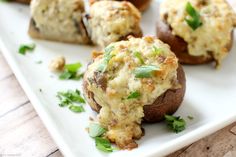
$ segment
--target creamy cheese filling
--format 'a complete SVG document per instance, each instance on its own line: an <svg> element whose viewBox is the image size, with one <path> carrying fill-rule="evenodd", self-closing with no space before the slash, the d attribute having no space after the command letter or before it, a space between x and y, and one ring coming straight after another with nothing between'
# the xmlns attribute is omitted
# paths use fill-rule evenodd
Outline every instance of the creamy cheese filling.
<svg viewBox="0 0 236 157"><path fill-rule="evenodd" d="M86 42L82 40L89 40L82 37L82 32L80 27L82 19L82 14L84 11L84 4L83 0L33 0L31 3L31 15L34 21L36 26L39 30L41 34L47 37L52 38L55 40L59 40L63 39L67 41L76 42L74 41L84 42Z"/></svg>
<svg viewBox="0 0 236 157"><path fill-rule="evenodd" d="M177 79L177 73L178 61L173 53L170 51L169 46L151 37L145 37L141 39L135 38L128 39L130 41L123 41L111 44L107 48L111 50L111 55L113 56L109 61L105 71L99 73L107 79L105 89L98 85L94 79L95 75L98 71L98 68L103 64L105 55L97 57L91 65L89 65L86 74L88 82L88 90L93 92L95 101L102 107L99 114L99 122L108 129L107 136L110 140L116 143L120 148L127 149L138 146L133 139L138 139L142 136L141 123L142 119L144 116L143 106L146 105L152 104L158 97L169 89L175 88L175 82ZM135 69L144 65L150 65L159 67L159 70L155 71L151 77L147 78L137 78L134 72ZM138 97L129 98L130 94L135 92L140 94ZM139 58L135 54L139 53Z"/></svg>
<svg viewBox="0 0 236 157"><path fill-rule="evenodd" d="M104 47L113 42L120 40L126 36L131 34L136 35L141 33L140 23L141 15L139 11L132 4L128 2L110 1L100 1L93 4L90 9L90 17L88 21L89 24L91 37L93 42L101 46L102 47Z"/></svg>
<svg viewBox="0 0 236 157"><path fill-rule="evenodd" d="M231 34L236 23L236 16L232 9L225 0L166 0L162 3L160 11L161 18L169 24L172 29L172 33L184 39L188 44L188 53L193 56L204 56L206 57L210 55L215 59L218 64L221 63L222 59L226 56L230 48L230 44L232 39ZM198 28L194 30L186 23L185 18L189 16L185 9L187 2L190 2L191 4L199 13L203 24Z"/></svg>

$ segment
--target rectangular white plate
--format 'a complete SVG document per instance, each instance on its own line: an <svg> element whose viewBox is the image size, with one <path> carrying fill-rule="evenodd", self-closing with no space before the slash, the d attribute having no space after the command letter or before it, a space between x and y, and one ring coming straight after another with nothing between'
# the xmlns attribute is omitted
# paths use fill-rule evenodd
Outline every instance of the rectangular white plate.
<svg viewBox="0 0 236 157"><path fill-rule="evenodd" d="M109 156L110 157L127 157L162 156L172 152L201 138L219 129L236 120L236 60L236 49L235 44L230 54L224 62L221 70L215 70L212 65L192 66L184 66L187 77L187 91L185 99L182 105L175 115L179 115L187 120L187 129L181 133L177 134L170 132L163 123L148 125L144 125L145 131L145 135L142 139L138 141L139 147L131 151L119 151L108 154L102 153L95 148L94 140L90 138L85 130L89 122L89 116L96 116L86 104L86 113L77 114L73 113L67 109L58 107L58 102L56 96L57 91L77 88L81 90L81 81L62 81L58 80L57 76L49 72L48 67L50 60L59 55L65 56L69 64L80 60L85 68L90 58L90 52L94 47L57 43L30 39L27 33L28 25L30 17L28 7L17 4L0 2L0 48L23 88L54 139L65 156L72 157L80 156L93 157ZM155 23L158 10L158 4L155 0L151 7L143 16L142 26L145 34L155 35ZM18 54L18 48L21 43L32 43L33 41L37 46L33 53L29 53L25 56ZM192 121L187 119L188 115L195 117ZM35 61L43 60L43 64L36 64ZM38 91L42 88L42 92Z"/></svg>

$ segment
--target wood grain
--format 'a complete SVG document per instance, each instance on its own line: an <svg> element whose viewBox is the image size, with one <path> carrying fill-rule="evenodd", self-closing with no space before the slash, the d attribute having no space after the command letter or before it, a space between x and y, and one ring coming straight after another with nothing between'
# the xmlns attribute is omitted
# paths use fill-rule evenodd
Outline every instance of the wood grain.
<svg viewBox="0 0 236 157"><path fill-rule="evenodd" d="M180 150L168 156L169 157L188 157L193 155L197 157L222 157L226 155L228 156L226 157L230 157L230 155L236 153L236 137L235 133L236 123L234 123L217 132L192 144L191 145ZM234 157L236 156L231 156ZM233 132L232 130L233 128Z"/></svg>
<svg viewBox="0 0 236 157"><path fill-rule="evenodd" d="M0 81L7 77L9 77L10 75L14 75L13 74L9 67L6 63L1 53L0 54Z"/></svg>
<svg viewBox="0 0 236 157"><path fill-rule="evenodd" d="M10 112L16 108L28 102L30 102L29 101L25 94L19 86L18 82L17 82L15 77L13 76L15 75L12 75L6 78L1 81L0 82L0 101L1 99L0 108L1 106L0 113L0 118L4 116L9 112Z"/></svg>
<svg viewBox="0 0 236 157"><path fill-rule="evenodd" d="M46 129L37 114L34 110L28 99L18 83L15 77L12 73L9 67L6 63L1 54L0 55L0 71L1 75L0 80L0 138L0 156L8 156L37 157L43 157L47 156L52 157L58 157L62 156L58 149L56 145L52 140Z"/></svg>

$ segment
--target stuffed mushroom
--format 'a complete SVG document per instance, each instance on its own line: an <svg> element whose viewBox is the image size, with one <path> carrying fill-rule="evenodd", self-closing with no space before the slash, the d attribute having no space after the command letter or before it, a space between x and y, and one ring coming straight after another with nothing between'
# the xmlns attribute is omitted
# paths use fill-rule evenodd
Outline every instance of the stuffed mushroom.
<svg viewBox="0 0 236 157"><path fill-rule="evenodd" d="M87 22L86 26L88 31L88 33L93 43L100 46L100 47L104 47L108 45L113 42L119 41L128 37L126 36L132 35L136 37L141 37L142 33L140 25L140 21L141 17L140 13L136 7L129 2L125 1L120 2L118 1L102 1L94 2L90 9L89 15L86 16Z"/></svg>
<svg viewBox="0 0 236 157"><path fill-rule="evenodd" d="M171 50L175 52L181 63L190 64L200 64L215 61L217 67L221 64L222 60L226 57L232 46L233 36L233 30L236 25L236 15L233 10L225 0L166 0L161 4L160 13L160 18L157 25L157 37L171 46Z"/></svg>
<svg viewBox="0 0 236 157"><path fill-rule="evenodd" d="M152 0L125 0L131 2L133 5L134 3L134 7L135 6L141 11L145 11L149 6ZM100 0L90 0L90 4L94 3L95 2ZM119 1L126 1L124 0L116 0Z"/></svg>
<svg viewBox="0 0 236 157"><path fill-rule="evenodd" d="M32 19L30 23L29 31L29 35L34 38L50 40L63 42L74 43L86 44L90 42L90 40L87 34L86 30L82 21L82 15L84 12L84 4L83 0L33 0L30 7L31 9L31 13Z"/></svg>
<svg viewBox="0 0 236 157"><path fill-rule="evenodd" d="M122 41L111 44L104 49L103 52L96 54L94 60L88 66L87 70L84 75L83 85L85 98L93 110L99 113L98 117L100 124L108 130L106 136L110 141L115 143L122 149L131 149L138 146L135 141L135 139L139 139L144 134L141 125L142 121L147 122L157 122L163 119L165 114L173 114L179 107L183 99L185 92L185 76L182 67L178 64L178 60L167 44L165 44L159 40L152 37L137 38L131 37L126 41Z"/></svg>

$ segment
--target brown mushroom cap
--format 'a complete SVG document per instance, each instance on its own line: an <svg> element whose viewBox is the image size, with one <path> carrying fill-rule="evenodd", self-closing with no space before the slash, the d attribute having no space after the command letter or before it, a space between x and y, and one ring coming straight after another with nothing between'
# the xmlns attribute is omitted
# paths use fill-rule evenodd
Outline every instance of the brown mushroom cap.
<svg viewBox="0 0 236 157"><path fill-rule="evenodd" d="M177 89L170 89L168 90L156 99L153 104L144 106L144 121L147 122L151 123L156 122L163 120L165 115L168 114L170 115L177 111L183 100L185 94L186 86L186 81L185 74L181 65L180 64L177 70L177 78L181 86L181 88Z"/></svg>
<svg viewBox="0 0 236 157"><path fill-rule="evenodd" d="M214 61L214 59L211 53L209 53L209 56L193 56L188 53L188 43L185 42L181 37L173 35L171 29L171 27L163 21L162 20L158 20L156 29L157 35L158 38L169 45L170 45L171 50L174 52L179 60L180 63L185 64L189 64L193 65L200 64L208 63ZM229 52L232 47L233 41L233 30L231 33L231 41L228 45L227 48Z"/></svg>
<svg viewBox="0 0 236 157"><path fill-rule="evenodd" d="M166 23L161 20L160 19L157 23L157 27L156 29L157 33L157 37L161 40L169 45L170 45L171 50L175 53L178 58L180 63L189 64L200 64L207 63L213 60L213 58L212 57L198 56L191 56L188 52L188 45L181 37L173 35L171 31L171 28Z"/></svg>
<svg viewBox="0 0 236 157"><path fill-rule="evenodd" d="M135 5L140 11L145 11L149 6L152 0L127 0L129 1Z"/></svg>

